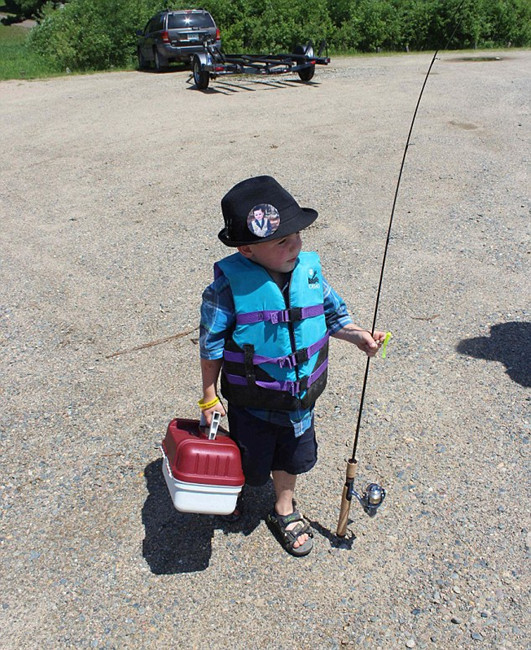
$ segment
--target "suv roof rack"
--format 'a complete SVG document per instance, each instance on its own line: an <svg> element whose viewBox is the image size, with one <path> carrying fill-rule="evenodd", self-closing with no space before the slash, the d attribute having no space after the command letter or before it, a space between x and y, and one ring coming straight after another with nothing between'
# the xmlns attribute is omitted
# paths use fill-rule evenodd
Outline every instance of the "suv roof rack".
<svg viewBox="0 0 531 650"><path fill-rule="evenodd" d="M206 13L206 10L203 8L197 8L193 7L195 8L185 9L173 9L167 8L162 10L160 13L168 13L187 12L201 12Z"/></svg>

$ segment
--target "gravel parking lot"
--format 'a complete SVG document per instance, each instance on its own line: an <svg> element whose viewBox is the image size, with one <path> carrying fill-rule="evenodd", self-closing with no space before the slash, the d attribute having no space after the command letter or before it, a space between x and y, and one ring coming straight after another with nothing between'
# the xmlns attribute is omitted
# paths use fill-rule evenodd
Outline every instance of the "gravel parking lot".
<svg viewBox="0 0 531 650"><path fill-rule="evenodd" d="M329 386L318 405L319 463L299 481L298 502L315 529L315 548L308 558L294 559L283 551L262 520L272 501L271 487L253 490L243 521L228 525L216 517L180 514L173 508L161 472L159 445L171 417L196 417L200 385L196 328L201 291L211 278L213 263L228 252L215 236L222 225L220 198L238 180L262 173L274 175L306 207L318 209L320 217L304 234L305 247L320 252L327 278L346 301L357 322L370 327L390 211L408 129L431 54L334 59L306 85L294 77L220 79L200 93L182 68L165 74L126 72L0 83L2 248L1 253L1 517L0 648L369 648L529 648L529 618L529 437L531 372L529 183L531 51L441 53L430 76L412 136L396 211L377 323L394 334L386 359L372 362L358 453L357 489L374 480L386 487L388 497L374 520L353 504L347 540L335 538L345 466L351 448L365 360L346 343L332 342Z"/></svg>

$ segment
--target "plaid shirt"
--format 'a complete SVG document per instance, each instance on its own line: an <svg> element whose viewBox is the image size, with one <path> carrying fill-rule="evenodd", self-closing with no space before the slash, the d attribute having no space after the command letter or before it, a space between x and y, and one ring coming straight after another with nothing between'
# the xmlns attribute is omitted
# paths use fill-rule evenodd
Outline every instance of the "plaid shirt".
<svg viewBox="0 0 531 650"><path fill-rule="evenodd" d="M200 355L202 359L215 360L222 358L226 338L230 336L236 324L236 320L234 302L228 279L223 274L204 290L202 297L200 332ZM323 277L324 313L328 331L330 336L352 322L343 300ZM292 425L296 436L301 435L311 425L313 409L303 409L287 412L281 412L253 409L246 409L252 414L261 419L285 426Z"/></svg>

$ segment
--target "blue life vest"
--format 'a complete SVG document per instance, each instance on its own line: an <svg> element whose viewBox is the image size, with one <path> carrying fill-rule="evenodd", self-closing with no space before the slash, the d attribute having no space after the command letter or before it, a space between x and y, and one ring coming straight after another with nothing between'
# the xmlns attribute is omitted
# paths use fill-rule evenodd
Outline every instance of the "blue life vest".
<svg viewBox="0 0 531 650"><path fill-rule="evenodd" d="M328 361L328 335L325 317L321 264L317 253L301 252L290 279L288 305L282 292L266 269L237 253L222 260L215 265L215 273L227 276L234 300L237 323L231 337L225 344L221 383L222 394L229 402L242 407L287 411L312 407L326 385Z"/></svg>

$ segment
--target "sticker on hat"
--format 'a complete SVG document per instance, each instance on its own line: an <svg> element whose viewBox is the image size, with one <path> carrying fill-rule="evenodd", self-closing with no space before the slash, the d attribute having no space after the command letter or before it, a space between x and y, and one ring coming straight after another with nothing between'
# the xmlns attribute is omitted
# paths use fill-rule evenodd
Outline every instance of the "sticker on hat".
<svg viewBox="0 0 531 650"><path fill-rule="evenodd" d="M253 207L250 211L247 218L247 225L250 231L257 237L264 238L273 234L278 228L280 224L280 216L278 211L272 204L260 204Z"/></svg>

